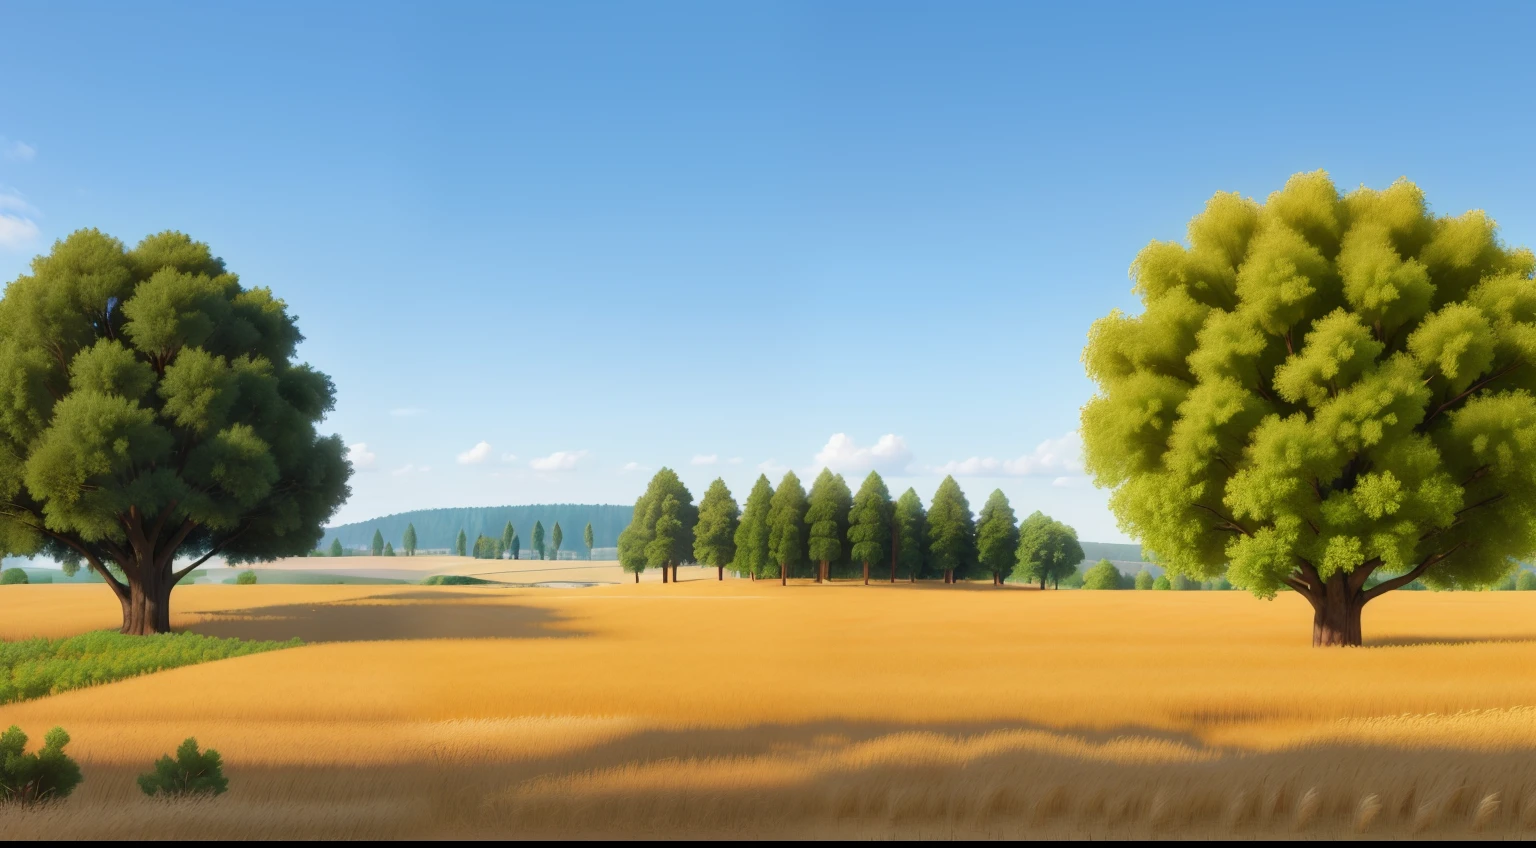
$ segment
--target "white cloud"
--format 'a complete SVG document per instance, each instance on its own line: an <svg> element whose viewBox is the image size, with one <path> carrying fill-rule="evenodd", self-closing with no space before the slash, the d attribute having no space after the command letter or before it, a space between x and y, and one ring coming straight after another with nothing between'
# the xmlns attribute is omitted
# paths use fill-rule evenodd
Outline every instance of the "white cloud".
<svg viewBox="0 0 1536 848"><path fill-rule="evenodd" d="M713 465L718 463L719 459L718 454L701 455L694 455L690 463L696 466Z"/></svg>
<svg viewBox="0 0 1536 848"><path fill-rule="evenodd" d="M882 435L871 447L861 447L845 433L835 433L829 440L822 450L816 454L815 464L837 472L865 472L873 470L891 473L904 471L912 461L912 453L903 439L893 434Z"/></svg>
<svg viewBox="0 0 1536 848"><path fill-rule="evenodd" d="M728 464L735 465L740 465L744 461L742 457L733 457L728 460Z"/></svg>
<svg viewBox="0 0 1536 848"><path fill-rule="evenodd" d="M432 466L417 466L408 463L408 464L391 472L392 476L403 476L415 473L425 473L430 472Z"/></svg>
<svg viewBox="0 0 1536 848"><path fill-rule="evenodd" d="M620 474L625 474L647 470L645 467L636 462L632 461L622 466L619 471Z"/></svg>
<svg viewBox="0 0 1536 848"><path fill-rule="evenodd" d="M4 138L0 136L0 154L9 161L30 162L35 158L36 148L19 140L7 142Z"/></svg>
<svg viewBox="0 0 1536 848"><path fill-rule="evenodd" d="M1063 473L1082 472L1080 435L1075 431L1054 439L1046 439L1031 452L1015 459L1004 459L973 457L958 461L952 461L929 469L936 474L967 476L1052 476L1060 478ZM1058 482L1054 485L1067 485Z"/></svg>
<svg viewBox="0 0 1536 848"><path fill-rule="evenodd" d="M457 462L462 465L482 464L491 456L492 447L487 441L481 441L473 447L457 456Z"/></svg>
<svg viewBox="0 0 1536 848"><path fill-rule="evenodd" d="M349 446L347 458L355 469L369 469L373 467L377 458L375 453L368 451L366 443L358 443Z"/></svg>
<svg viewBox="0 0 1536 848"><path fill-rule="evenodd" d="M0 248L18 250L26 248L37 240L41 231L33 219L39 215L38 211L18 195L0 189Z"/></svg>
<svg viewBox="0 0 1536 848"><path fill-rule="evenodd" d="M396 417L411 417L423 414L425 410L420 408L410 407L405 408L397 408L391 410L390 415Z"/></svg>
<svg viewBox="0 0 1536 848"><path fill-rule="evenodd" d="M529 462L530 467L538 471L563 471L575 469L582 460L591 453L587 449L577 451L558 451L546 457L535 458Z"/></svg>

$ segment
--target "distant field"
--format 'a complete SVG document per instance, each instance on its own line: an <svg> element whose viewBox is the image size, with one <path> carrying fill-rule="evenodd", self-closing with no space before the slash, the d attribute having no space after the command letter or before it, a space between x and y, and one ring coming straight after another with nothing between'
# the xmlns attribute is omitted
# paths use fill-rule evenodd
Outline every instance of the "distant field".
<svg viewBox="0 0 1536 848"><path fill-rule="evenodd" d="M1347 835L1506 838L1536 833L1536 740L1536 593L1396 593L1366 611L1367 649L1322 651L1308 647L1310 614L1297 597L1262 602L1238 592L1050 592L986 586L720 583L702 569L683 569L684 583L566 589L388 586L190 586L176 590L174 625L213 636L305 640L305 647L209 663L0 707L0 722L38 734L59 723L70 731L87 780L73 799L47 812L0 809L0 832L11 838L578 836L1110 837ZM58 636L112 625L118 606L102 586L0 587L0 637ZM223 752L232 791L210 803L178 808L141 800L131 778L189 734Z"/></svg>

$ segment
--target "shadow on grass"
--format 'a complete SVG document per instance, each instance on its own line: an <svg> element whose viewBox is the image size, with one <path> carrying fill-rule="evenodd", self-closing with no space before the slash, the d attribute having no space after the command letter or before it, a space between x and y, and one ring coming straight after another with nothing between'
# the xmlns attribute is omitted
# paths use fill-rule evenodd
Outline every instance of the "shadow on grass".
<svg viewBox="0 0 1536 848"><path fill-rule="evenodd" d="M468 593L411 592L363 599L359 602L284 605L210 613L184 630L205 635L260 640L284 640L297 637L308 643L432 639L563 638L578 637L586 634L562 627L566 617L550 609L499 603L471 603L465 599L481 599L487 596ZM380 601L412 601L412 603L370 603Z"/></svg>

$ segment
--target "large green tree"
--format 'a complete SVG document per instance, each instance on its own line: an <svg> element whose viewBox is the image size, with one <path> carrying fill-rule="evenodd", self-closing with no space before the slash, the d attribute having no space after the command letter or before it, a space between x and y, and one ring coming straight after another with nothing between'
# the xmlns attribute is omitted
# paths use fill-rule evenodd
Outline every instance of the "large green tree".
<svg viewBox="0 0 1536 848"><path fill-rule="evenodd" d="M588 551L589 557L589 562L592 558L592 554L594 546L594 532L591 524L589 521L585 526L583 533L583 539L584 545Z"/></svg>
<svg viewBox="0 0 1536 848"><path fill-rule="evenodd" d="M946 476L935 493L927 514L928 554L930 565L943 574L946 584L967 577L976 564L976 542L974 517L965 496L952 476Z"/></svg>
<svg viewBox="0 0 1536 848"><path fill-rule="evenodd" d="M993 491L981 510L977 527L977 557L982 570L990 574L995 585L1002 585L1006 577L1013 572L1016 562L1016 551L1019 535L1015 514L1005 494L998 489Z"/></svg>
<svg viewBox="0 0 1536 848"><path fill-rule="evenodd" d="M374 556L383 556L384 540L380 531L376 529L371 542L371 554Z"/></svg>
<svg viewBox="0 0 1536 848"><path fill-rule="evenodd" d="M324 524L349 494L350 467L340 438L318 436L316 426L333 405L334 387L327 376L293 359L301 336L285 304L265 288L246 288L207 247L173 231L150 236L131 249L96 230L81 230L64 239L6 287L0 301L0 553L81 560L102 578L121 603L124 634L149 634L169 631L171 591L178 582L214 555L236 564L307 553L320 541Z"/></svg>
<svg viewBox="0 0 1536 848"><path fill-rule="evenodd" d="M631 522L620 535L618 542L618 557L624 570L634 573L638 582L640 573L648 567L661 567L664 583L674 574L676 566L691 557L693 545L693 530L698 521L698 510L694 505L692 495L673 470L663 467L654 475L645 492L636 502ZM669 535L668 556L662 560L660 566L653 565L652 552L651 543L656 538L658 521L662 518L662 509L669 495L678 504L675 518L682 527Z"/></svg>
<svg viewBox="0 0 1536 848"><path fill-rule="evenodd" d="M787 471L775 491L770 502L768 521L769 536L768 541L770 561L778 567L781 584L785 584L796 568L807 559L806 545L807 533L805 523L807 504L806 494L797 476L793 471Z"/></svg>
<svg viewBox="0 0 1536 848"><path fill-rule="evenodd" d="M892 530L892 504L888 488L878 473L872 470L861 485L860 489L853 499L849 513L847 534L853 560L862 563L864 584L869 584L870 562L881 562L889 553L891 568L891 583L897 579Z"/></svg>
<svg viewBox="0 0 1536 848"><path fill-rule="evenodd" d="M535 552L537 559L541 561L545 559L546 547L545 530L541 521L536 521L531 536L531 549Z"/></svg>
<svg viewBox="0 0 1536 848"><path fill-rule="evenodd" d="M745 574L754 580L768 576L772 562L769 543L770 534L769 519L771 502L774 492L766 475L760 474L745 503L734 538L736 554L731 567L739 574Z"/></svg>
<svg viewBox="0 0 1536 848"><path fill-rule="evenodd" d="M740 509L722 478L717 478L711 484L700 503L693 550L695 560L702 565L717 567L717 580L723 580L724 568L735 560L736 552L735 536L738 528Z"/></svg>
<svg viewBox="0 0 1536 848"><path fill-rule="evenodd" d="M1024 519L1020 524L1015 561L1015 573L1024 580L1038 581L1041 589L1045 589L1048 582L1058 587L1061 580L1070 577L1085 556L1074 529L1037 511Z"/></svg>
<svg viewBox="0 0 1536 848"><path fill-rule="evenodd" d="M1431 215L1420 189L1406 181L1341 196L1325 173L1297 175L1264 203L1219 193L1189 225L1187 245L1153 241L1131 268L1144 311L1135 317L1114 312L1094 324L1083 360L1099 391L1082 412L1086 465L1098 485L1115 490L1110 503L1123 529L1157 553L1170 572L1200 579L1227 573L1232 583L1262 597L1293 590L1311 602L1314 645L1359 645L1364 605L1417 579L1433 587L1481 587L1497 581L1536 547L1536 255L1501 244L1493 221L1480 211L1449 218Z"/></svg>
<svg viewBox="0 0 1536 848"><path fill-rule="evenodd" d="M824 468L814 483L809 496L805 520L807 527L807 551L810 560L818 564L817 582L831 580L831 566L844 560L847 549L845 541L852 496L843 478Z"/></svg>
<svg viewBox="0 0 1536 848"><path fill-rule="evenodd" d="M407 556L415 556L418 542L416 531L413 524L408 524L404 532L402 540L402 546Z"/></svg>
<svg viewBox="0 0 1536 848"><path fill-rule="evenodd" d="M927 540L927 514L919 497L913 488L909 488L897 500L893 509L893 535L895 540L894 569L906 575L909 581L914 582L921 577L928 559Z"/></svg>

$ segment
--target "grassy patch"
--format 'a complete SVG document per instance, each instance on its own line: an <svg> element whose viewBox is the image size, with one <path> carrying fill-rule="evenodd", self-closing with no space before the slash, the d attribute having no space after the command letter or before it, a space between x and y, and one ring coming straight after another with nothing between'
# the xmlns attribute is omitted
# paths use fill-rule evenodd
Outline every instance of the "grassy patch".
<svg viewBox="0 0 1536 848"><path fill-rule="evenodd" d="M422 585L436 586L445 585L499 585L500 581L488 580L470 576L458 575L433 575L422 580Z"/></svg>
<svg viewBox="0 0 1536 848"><path fill-rule="evenodd" d="M98 631L60 639L37 638L0 643L0 704L36 698L167 669L301 645L299 638L283 642L248 641L232 638L217 638L188 633L147 636L130 636L110 631Z"/></svg>

